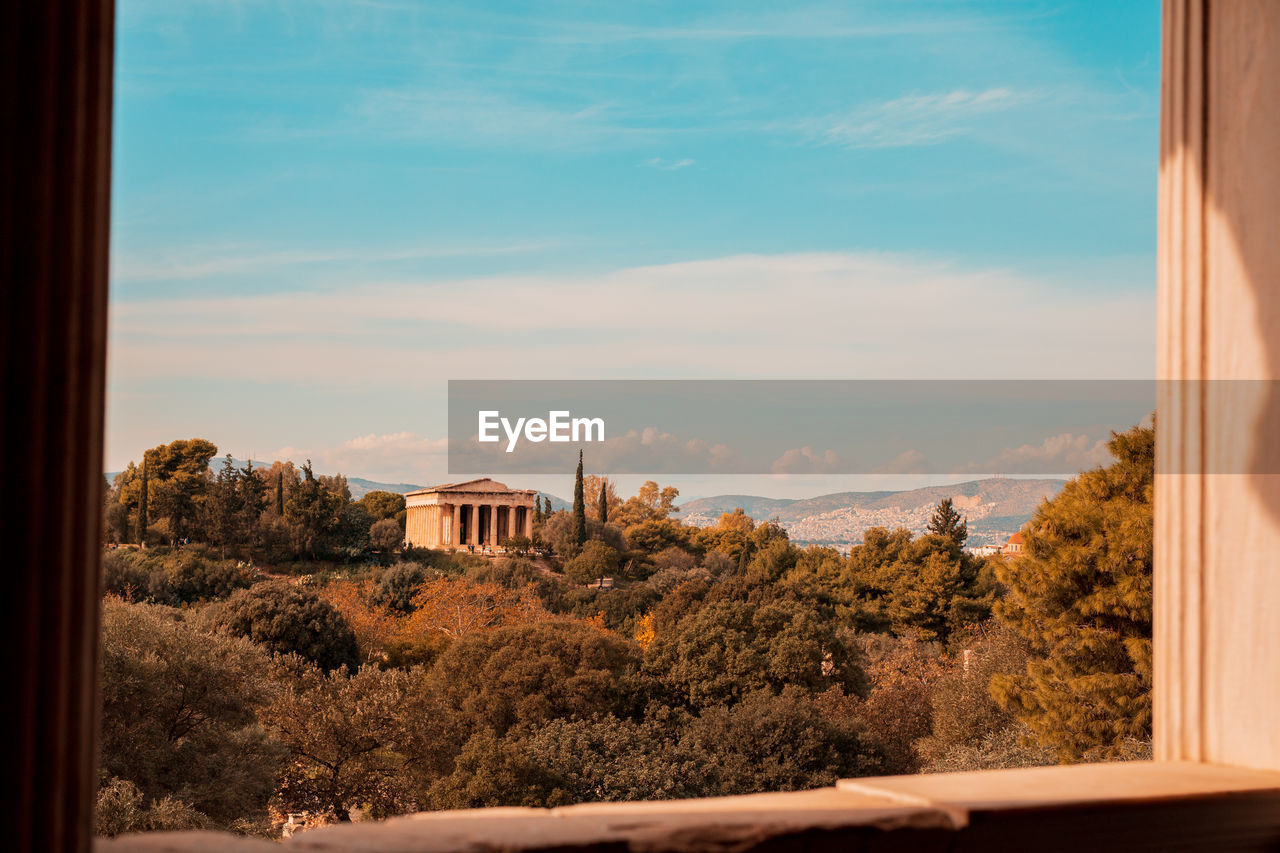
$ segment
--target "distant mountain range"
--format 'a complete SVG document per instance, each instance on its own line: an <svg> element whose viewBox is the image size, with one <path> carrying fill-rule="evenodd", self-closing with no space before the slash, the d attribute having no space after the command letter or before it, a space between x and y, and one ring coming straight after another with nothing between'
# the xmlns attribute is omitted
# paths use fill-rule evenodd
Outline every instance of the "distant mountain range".
<svg viewBox="0 0 1280 853"><path fill-rule="evenodd" d="M840 492L807 499L788 500L746 495L723 495L690 501L680 506L676 517L689 524L707 526L716 524L721 514L740 507L757 521L775 520L786 529L793 541L844 547L860 543L866 529L872 527L903 528L922 534L938 501L951 497L956 508L967 517L970 546L1002 544L1028 521L1041 501L1057 494L1066 481L1058 479L1024 479L994 478L904 491Z"/></svg>

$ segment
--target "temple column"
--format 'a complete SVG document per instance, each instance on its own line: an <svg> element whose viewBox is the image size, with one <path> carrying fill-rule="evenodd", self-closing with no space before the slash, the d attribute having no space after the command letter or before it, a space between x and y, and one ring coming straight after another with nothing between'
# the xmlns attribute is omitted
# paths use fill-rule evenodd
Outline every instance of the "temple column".
<svg viewBox="0 0 1280 853"><path fill-rule="evenodd" d="M454 547L461 545L461 532L460 516L461 508L459 503L452 504L451 528L449 532L449 536L448 543Z"/></svg>
<svg viewBox="0 0 1280 853"><path fill-rule="evenodd" d="M533 515L529 507L523 507L524 523L524 535L528 538L532 539L532 523Z"/></svg>
<svg viewBox="0 0 1280 853"><path fill-rule="evenodd" d="M480 544L479 529L480 506L477 504L470 504L470 520L467 538L470 545L477 546Z"/></svg>
<svg viewBox="0 0 1280 853"><path fill-rule="evenodd" d="M489 505L489 515L488 534L487 541L490 546L496 546L497 542L497 505Z"/></svg>

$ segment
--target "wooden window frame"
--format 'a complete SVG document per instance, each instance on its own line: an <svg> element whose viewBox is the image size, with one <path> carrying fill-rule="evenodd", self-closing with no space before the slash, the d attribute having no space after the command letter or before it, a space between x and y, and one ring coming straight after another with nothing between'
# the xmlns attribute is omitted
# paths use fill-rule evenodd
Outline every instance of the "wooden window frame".
<svg viewBox="0 0 1280 853"><path fill-rule="evenodd" d="M413 815L376 824L348 824L301 833L286 845L299 850L534 850L993 849L1274 849L1280 842L1280 726L1275 725L1280 663L1271 614L1280 611L1280 475L1221 474L1242 451L1260 455L1280 471L1280 402L1263 401L1246 412L1221 408L1201 380L1280 378L1280 91L1280 5L1269 0L1164 0L1159 207L1158 378L1198 382L1161 385L1155 506L1154 761L852 780L818 791L656 803L590 804L550 810L502 809ZM6 693L4 829L13 850L279 850L273 843L209 833L143 835L93 841L96 708L113 24L111 0L51 0L0 9L0 78L12 130L0 139L0 266L7 276L0 324L6 403L2 443L16 501L5 537L15 568L2 622L15 657L15 685Z"/></svg>

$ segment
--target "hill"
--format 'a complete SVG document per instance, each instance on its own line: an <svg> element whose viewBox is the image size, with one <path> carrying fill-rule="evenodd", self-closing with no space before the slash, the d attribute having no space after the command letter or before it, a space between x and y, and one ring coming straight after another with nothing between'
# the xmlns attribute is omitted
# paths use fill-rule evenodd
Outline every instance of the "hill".
<svg viewBox="0 0 1280 853"><path fill-rule="evenodd" d="M741 507L756 520L777 520L795 541L846 547L860 542L865 529L876 526L891 528L903 527L922 534L933 509L941 499L951 497L958 511L967 516L971 546L1002 544L1028 520L1041 501L1060 492L1065 480L996 478L901 491L843 492L793 500L744 495L724 495L694 500L680 506L677 518L700 527L715 524L722 513Z"/></svg>

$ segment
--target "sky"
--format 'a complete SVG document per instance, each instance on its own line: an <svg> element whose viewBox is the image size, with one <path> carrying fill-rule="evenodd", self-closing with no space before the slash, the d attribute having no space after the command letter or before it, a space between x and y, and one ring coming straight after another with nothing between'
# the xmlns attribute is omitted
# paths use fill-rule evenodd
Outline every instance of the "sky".
<svg viewBox="0 0 1280 853"><path fill-rule="evenodd" d="M318 469L390 482L444 482L447 379L841 379L1142 378L1154 375L1156 186L1159 89L1159 5L1153 2L511 3L118 0L107 447L108 470L119 470L149 446L199 435L239 458L314 460ZM855 486L847 477L695 477L679 483L684 494L747 493L799 498ZM567 476L508 484L567 494Z"/></svg>

